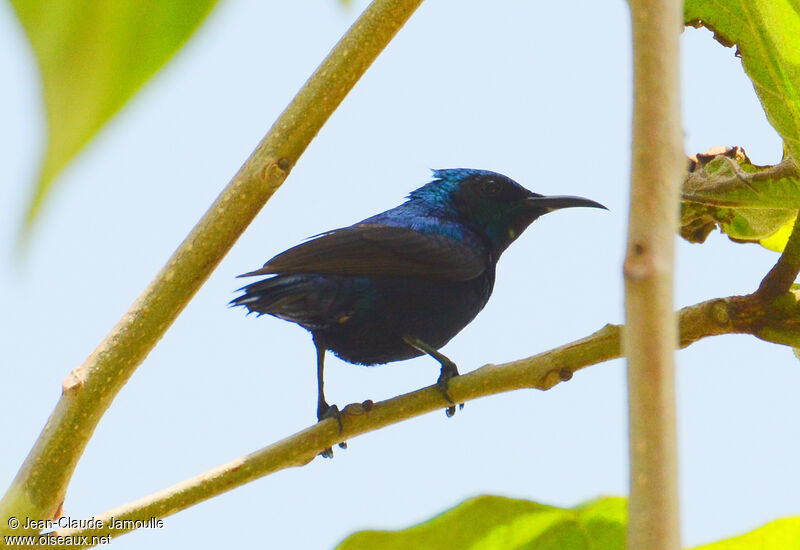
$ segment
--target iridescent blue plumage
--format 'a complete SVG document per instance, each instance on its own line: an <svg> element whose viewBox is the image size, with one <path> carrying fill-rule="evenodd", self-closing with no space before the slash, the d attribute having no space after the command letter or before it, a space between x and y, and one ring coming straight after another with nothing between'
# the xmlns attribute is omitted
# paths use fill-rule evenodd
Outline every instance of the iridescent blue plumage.
<svg viewBox="0 0 800 550"><path fill-rule="evenodd" d="M243 287L244 294L231 302L261 314L268 314L299 324L311 332L318 352L318 419L339 412L326 403L322 389L322 368L325 350L330 350L346 361L369 366L429 354L443 365L438 384L447 400L447 381L458 373L454 363L437 352L481 311L492 293L498 256L538 217L553 210L573 206L604 207L593 201L578 197L546 197L531 192L505 176L493 172L470 169L434 170L434 180L410 193L407 202L346 228L330 231L274 257L260 269L243 276L274 276Z"/></svg>

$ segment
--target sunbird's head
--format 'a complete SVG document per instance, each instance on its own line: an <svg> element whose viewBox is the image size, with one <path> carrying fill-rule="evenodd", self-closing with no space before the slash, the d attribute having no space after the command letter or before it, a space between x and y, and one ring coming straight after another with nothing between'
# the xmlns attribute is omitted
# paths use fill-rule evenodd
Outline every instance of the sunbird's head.
<svg viewBox="0 0 800 550"><path fill-rule="evenodd" d="M462 222L487 235L497 255L507 248L531 223L544 214L563 208L578 207L606 208L599 203L585 198L573 196L544 196L530 191L506 176L491 171L461 168L434 170L434 181L411 193L412 200L421 200L456 214Z"/></svg>

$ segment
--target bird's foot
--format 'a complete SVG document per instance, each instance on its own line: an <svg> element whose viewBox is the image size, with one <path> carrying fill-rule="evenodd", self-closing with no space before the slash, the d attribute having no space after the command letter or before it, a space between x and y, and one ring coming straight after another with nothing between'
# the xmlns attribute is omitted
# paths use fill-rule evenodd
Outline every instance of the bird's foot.
<svg viewBox="0 0 800 550"><path fill-rule="evenodd" d="M448 390L449 380L459 375L459 374L456 364L449 360L441 362L442 367L440 375L437 381L437 386L444 397L451 405L446 410L446 415L448 418L453 416L456 412L456 408L455 404L448 394ZM463 409L464 403L459 403L459 410Z"/></svg>
<svg viewBox="0 0 800 550"><path fill-rule="evenodd" d="M323 402L318 405L318 423L329 418L335 418L338 424L340 434L343 430L342 420L341 418L342 414L337 405L329 405L325 402ZM333 458L334 454L332 448L328 447L321 452L320 455L325 458ZM346 449L347 447L347 443L343 441L338 444L339 448Z"/></svg>
<svg viewBox="0 0 800 550"><path fill-rule="evenodd" d="M342 414L339 409L337 405L329 405L325 402L321 402L318 406L318 411L317 415L318 419L318 423L329 418L335 418L338 424L340 433L343 431L343 427L341 417Z"/></svg>
<svg viewBox="0 0 800 550"><path fill-rule="evenodd" d="M448 385L450 379L459 375L456 364L437 350L416 337L412 336L404 336L404 341L414 348L429 355L438 361L441 366L441 370L440 375L437 381L437 386L444 397L451 405L446 410L447 417L451 417L455 414L456 410L455 404L448 394ZM459 409L463 409L464 403L459 403Z"/></svg>

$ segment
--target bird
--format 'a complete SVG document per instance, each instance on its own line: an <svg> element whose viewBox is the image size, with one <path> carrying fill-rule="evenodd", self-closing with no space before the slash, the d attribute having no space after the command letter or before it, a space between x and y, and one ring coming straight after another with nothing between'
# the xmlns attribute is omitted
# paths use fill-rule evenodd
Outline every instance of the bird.
<svg viewBox="0 0 800 550"><path fill-rule="evenodd" d="M448 381L459 374L455 363L438 351L475 318L488 302L493 289L498 258L532 222L548 212L571 207L607 208L591 199L574 196L546 196L532 192L505 175L486 170L458 168L433 170L433 180L410 193L403 204L346 227L324 232L271 258L261 268L238 277L267 277L238 289L244 293L229 302L233 306L244 306L249 313L266 314L300 325L311 333L317 359L317 421L333 417L342 427L339 408L325 401L323 373L326 350L348 363L371 366L429 355L441 365L437 386L448 403L447 416L455 414L455 405L447 393ZM321 455L329 458L334 455L329 447Z"/></svg>

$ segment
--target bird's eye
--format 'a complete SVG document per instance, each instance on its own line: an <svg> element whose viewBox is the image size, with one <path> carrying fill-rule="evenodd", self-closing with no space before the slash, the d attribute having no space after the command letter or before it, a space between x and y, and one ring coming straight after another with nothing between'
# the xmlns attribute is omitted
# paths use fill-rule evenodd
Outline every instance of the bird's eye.
<svg viewBox="0 0 800 550"><path fill-rule="evenodd" d="M502 186L497 180L492 179L484 181L483 188L486 193L490 195L495 195L500 192Z"/></svg>

